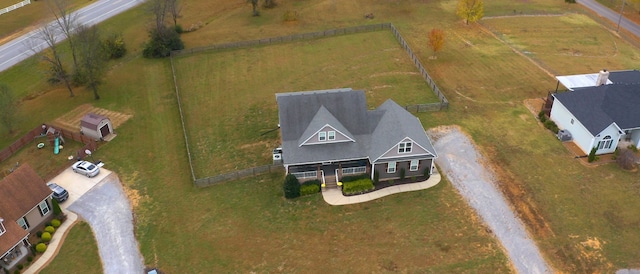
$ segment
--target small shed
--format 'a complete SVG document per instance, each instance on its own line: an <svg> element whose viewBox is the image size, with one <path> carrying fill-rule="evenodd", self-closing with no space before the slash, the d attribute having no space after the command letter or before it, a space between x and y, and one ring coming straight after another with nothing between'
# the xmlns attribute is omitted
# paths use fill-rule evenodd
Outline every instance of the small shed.
<svg viewBox="0 0 640 274"><path fill-rule="evenodd" d="M113 126L109 118L104 116L93 113L87 113L81 120L80 124L81 128L80 130L82 134L97 140L103 140L109 135L114 133Z"/></svg>

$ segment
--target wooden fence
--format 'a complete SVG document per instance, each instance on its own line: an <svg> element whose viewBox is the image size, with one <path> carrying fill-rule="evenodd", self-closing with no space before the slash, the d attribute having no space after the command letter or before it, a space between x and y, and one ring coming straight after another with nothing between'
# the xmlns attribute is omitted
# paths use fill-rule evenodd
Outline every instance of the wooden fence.
<svg viewBox="0 0 640 274"><path fill-rule="evenodd" d="M40 137L42 132L41 124L33 129L9 146L0 151L0 162L5 161L27 144L30 144L36 137ZM81 134L62 129L56 128L57 130L61 132L62 137L66 140L69 139L85 144L85 146L78 150L76 154L77 157L83 158L88 155L86 155L85 150L95 151L97 149L97 145L96 141L91 138ZM48 124L47 127L51 127Z"/></svg>
<svg viewBox="0 0 640 274"><path fill-rule="evenodd" d="M181 50L171 52L171 64L174 83L186 147L193 181L196 186L207 186L226 181L233 180L243 177L260 174L267 172L273 172L272 169L276 166L263 166L211 177L198 179L196 178L192 162L185 122L179 92L173 57L187 55L207 51L215 51L285 43L299 41L359 33L387 30L391 31L399 43L405 50L418 70L439 100L441 102L435 103L411 105L404 106L406 110L414 112L440 111L448 108L449 104L448 100L438 87L407 43L396 28L392 23L382 23L378 24L365 25L298 34L245 41L234 42L207 46ZM263 171L266 167L267 171Z"/></svg>
<svg viewBox="0 0 640 274"><path fill-rule="evenodd" d="M198 179L194 181L195 185L199 187L204 187L213 185L227 181L236 180L242 178L251 176L255 176L261 174L276 172L284 172L284 167L281 165L275 164L273 165L268 165L255 167L247 169L224 174L222 174L206 178Z"/></svg>

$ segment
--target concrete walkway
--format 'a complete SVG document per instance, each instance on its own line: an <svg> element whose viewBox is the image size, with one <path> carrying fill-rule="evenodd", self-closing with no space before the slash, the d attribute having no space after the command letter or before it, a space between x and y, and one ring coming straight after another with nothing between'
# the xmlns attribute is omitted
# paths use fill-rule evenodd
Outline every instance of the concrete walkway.
<svg viewBox="0 0 640 274"><path fill-rule="evenodd" d="M68 216L65 222L61 224L52 236L46 251L24 271L25 274L34 274L39 272L50 263L58 252L62 244L64 239L69 231L77 222L78 216L72 212L64 210L64 213Z"/></svg>
<svg viewBox="0 0 640 274"><path fill-rule="evenodd" d="M390 195L398 193L421 190L430 188L436 185L440 182L441 178L440 174L438 173L437 168L427 181L399 185L387 187L380 190L364 194L352 196L344 196L339 188L333 188L322 191L323 197L326 202L331 205L343 205L367 202Z"/></svg>

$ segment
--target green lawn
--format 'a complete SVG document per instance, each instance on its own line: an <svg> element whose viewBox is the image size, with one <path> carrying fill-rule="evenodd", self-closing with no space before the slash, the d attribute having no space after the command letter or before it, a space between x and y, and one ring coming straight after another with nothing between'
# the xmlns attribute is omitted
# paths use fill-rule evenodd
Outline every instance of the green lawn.
<svg viewBox="0 0 640 274"><path fill-rule="evenodd" d="M76 156L76 152L82 148L85 144L71 140L67 140L62 150L61 149L57 155L53 153L53 146L49 144L46 137L40 137L27 144L16 153L12 157L6 161L0 162L0 177L3 177L9 169L14 168L16 163L23 164L28 164L43 178L53 178L55 174L60 173L60 169L70 165L68 158L70 156ZM41 149L37 149L37 144L44 141L45 147Z"/></svg>
<svg viewBox="0 0 640 274"><path fill-rule="evenodd" d="M179 57L174 60L180 93L185 113L186 124L196 177L202 178L252 166L268 164L271 160L271 150L279 144L278 132L263 134L277 127L278 121L275 93L348 87L366 90L369 109L376 108L389 98L401 105L439 102L437 98L426 83L407 54L398 43L390 31L378 31L299 42L243 49L204 53Z"/></svg>
<svg viewBox="0 0 640 274"><path fill-rule="evenodd" d="M30 4L4 14L0 15L0 44L4 43L20 34L24 34L40 25L53 20L53 16L52 16L46 1L40 1L32 0ZM91 3L91 1L81 0L68 0L71 9L75 10ZM0 9L19 3L21 0L0 0Z"/></svg>
<svg viewBox="0 0 640 274"><path fill-rule="evenodd" d="M102 266L98 253L98 249L90 226L85 222L79 222L72 227L65 239L64 242L55 258L40 272L44 274L49 273L102 273Z"/></svg>
<svg viewBox="0 0 640 274"><path fill-rule="evenodd" d="M520 202L515 206L546 258L557 271L572 273L612 272L620 268L640 268L640 234L635 228L640 220L637 174L620 171L614 164L591 169L580 165L522 104L524 99L541 98L557 83L545 70L564 74L592 72L591 68L636 69L638 50L581 16L518 18L483 20L482 25L465 25L454 15L455 1L416 1L366 2L363 1L288 1L254 19L249 4L226 1L189 2L185 7L184 26L203 21L203 28L183 36L188 47L371 23L393 21L451 102L449 111L417 114L426 127L457 124L470 135L498 172L501 187L522 190L513 198ZM138 55L145 34L143 6L106 22L106 27L124 32L130 54L113 64L96 106L135 114L118 131L118 137L101 148L95 155L106 162L139 198L134 204L137 237L147 265L157 266L169 273L216 272L290 272L311 269L327 272L512 272L504 252L446 180L434 189L391 196L368 203L342 207L329 207L318 195L285 202L281 193L282 174L271 174L197 190L192 184L168 60L145 60ZM316 69L329 66L313 55L329 52L340 57L346 45L358 47L350 53L376 64L349 62L360 71L379 66L388 71L415 71L414 67L385 67L381 64L395 64L389 58L375 59L362 50L366 34L357 39L305 41L293 50L290 44L198 55L207 67L180 68L180 82L192 76L196 99L211 105L209 113L221 115L221 122L207 116L191 123L204 122L225 126L234 120L257 138L246 135L239 144L254 144L228 161L270 161L261 155L277 137L257 134L272 127L276 117L274 92L339 87L348 84L355 88L382 85L391 80L396 87L411 79L364 78L380 71L373 70L342 79L307 71L306 75L282 66L280 62L302 66L306 60L321 63ZM35 97L20 104L21 132L92 100L90 93L82 91L72 100L62 88L51 88L30 71L32 66L22 65L0 75L0 82L5 82L25 96ZM513 10L551 13L582 12L581 7L550 0L516 1L500 0L484 4L488 16L513 15ZM447 37L444 49L432 60L426 34L434 27L444 28ZM539 43L548 37L571 41L571 52L596 52L616 44L618 53L566 56L563 43ZM93 241L88 238L64 243L72 250L82 250ZM379 38L365 47L392 48L393 39ZM282 23L282 14L288 10L299 12L297 23ZM9 143L15 138L2 129L0 143ZM299 76L275 82L280 71ZM79 269L94 267L99 260L80 262ZM253 101L250 91L269 90ZM366 11L376 14L374 21L361 18ZM385 98L368 96L372 107ZM224 163L212 162L208 170L219 170ZM203 143L216 147L213 133ZM77 263L74 257L60 257L63 263ZM538 32L525 27L533 23L541 25ZM339 73L351 73L348 67L337 67ZM237 134L238 128L231 127L226 134ZM536 55L517 54L519 49ZM575 32L566 31L568 26L577 27ZM73 229L69 236L83 234ZM383 54L400 54L399 49Z"/></svg>

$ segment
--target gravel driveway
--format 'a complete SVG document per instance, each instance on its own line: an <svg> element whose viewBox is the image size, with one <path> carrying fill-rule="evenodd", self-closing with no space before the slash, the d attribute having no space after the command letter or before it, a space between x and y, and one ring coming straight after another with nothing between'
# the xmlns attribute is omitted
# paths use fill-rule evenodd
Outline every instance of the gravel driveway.
<svg viewBox="0 0 640 274"><path fill-rule="evenodd" d="M542 257L535 243L528 235L521 222L512 211L505 199L495 185L495 179L492 173L482 166L482 157L476 151L474 146L468 138L455 127L428 130L427 134L435 141L434 145L439 156L435 161L451 183L480 216L493 232L506 250L510 259L518 273L551 273L552 271Z"/></svg>
<svg viewBox="0 0 640 274"><path fill-rule="evenodd" d="M134 236L132 211L128 200L123 190L118 177L114 173L106 178L70 205L68 209L76 213L86 220L91 226L97 240L99 250L99 254L102 260L104 273L108 274L137 273L144 273L144 266L137 242Z"/></svg>

